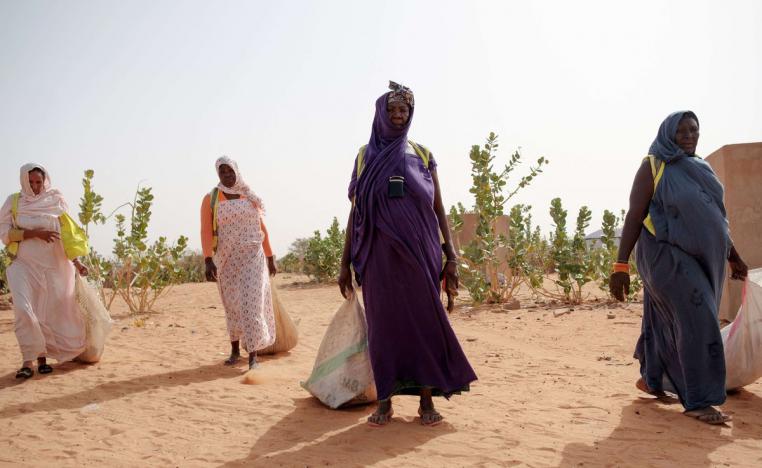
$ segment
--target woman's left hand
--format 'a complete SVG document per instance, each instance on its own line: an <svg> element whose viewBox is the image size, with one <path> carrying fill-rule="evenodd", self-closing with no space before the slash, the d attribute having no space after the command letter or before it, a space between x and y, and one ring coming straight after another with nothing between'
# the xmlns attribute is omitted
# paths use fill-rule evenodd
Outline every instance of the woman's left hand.
<svg viewBox="0 0 762 468"><path fill-rule="evenodd" d="M271 257L267 257L267 264L270 277L271 276L275 276L277 273L277 268L275 263L274 256L269 256Z"/></svg>
<svg viewBox="0 0 762 468"><path fill-rule="evenodd" d="M740 257L737 257L729 260L729 264L731 268L731 278L735 280L745 280L747 276L748 272L748 267L745 263Z"/></svg>
<svg viewBox="0 0 762 468"><path fill-rule="evenodd" d="M457 291L459 287L459 277L458 272L457 265L455 261L447 261L445 265L441 274L441 278L446 281L447 289L448 294L454 291L457 296Z"/></svg>
<svg viewBox="0 0 762 468"><path fill-rule="evenodd" d="M88 276L89 272L88 268L84 265L77 259L76 258L73 262L73 263L77 271L80 275L84 277Z"/></svg>

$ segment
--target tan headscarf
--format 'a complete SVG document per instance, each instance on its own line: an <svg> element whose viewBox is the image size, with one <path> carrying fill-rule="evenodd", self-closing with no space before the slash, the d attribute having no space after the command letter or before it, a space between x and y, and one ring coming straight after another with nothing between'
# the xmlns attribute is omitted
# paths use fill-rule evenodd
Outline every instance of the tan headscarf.
<svg viewBox="0 0 762 468"><path fill-rule="evenodd" d="M236 180L233 187L228 187L219 182L217 188L225 193L236 194L245 197L250 200L253 204L263 215L264 211L264 206L262 201L251 189L244 181L240 173L237 163L227 156L222 156L215 161L215 166L218 173L221 165L227 165L233 169L236 176Z"/></svg>
<svg viewBox="0 0 762 468"><path fill-rule="evenodd" d="M20 176L21 194L18 205L18 215L48 215L59 216L67 211L68 207L61 192L55 188L51 188L51 178L48 172L42 165L34 163L29 163L22 166L20 170ZM40 169L44 174L44 183L43 188L39 194L34 194L29 181L29 172L35 169Z"/></svg>

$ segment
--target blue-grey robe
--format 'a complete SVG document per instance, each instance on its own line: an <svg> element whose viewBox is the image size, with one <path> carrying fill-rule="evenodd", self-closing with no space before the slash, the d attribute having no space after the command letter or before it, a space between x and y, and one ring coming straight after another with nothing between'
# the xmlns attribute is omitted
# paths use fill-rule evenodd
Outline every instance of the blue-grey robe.
<svg viewBox="0 0 762 468"><path fill-rule="evenodd" d="M725 365L723 345L718 322L718 312L730 243L729 231L723 199L723 188L710 166L700 158L684 154L673 141L677 125L685 112L673 114L666 119L650 152L666 165L648 210L657 234L653 235L644 227L639 237L636 257L639 272L644 283L644 311L641 334L634 356L639 359L643 378L652 390L663 390L669 382L687 411L724 403L725 399Z"/></svg>

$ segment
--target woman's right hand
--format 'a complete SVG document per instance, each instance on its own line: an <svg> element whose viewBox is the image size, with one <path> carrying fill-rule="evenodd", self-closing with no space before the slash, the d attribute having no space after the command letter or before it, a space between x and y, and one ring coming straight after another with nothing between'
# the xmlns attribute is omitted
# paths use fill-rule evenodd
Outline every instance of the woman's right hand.
<svg viewBox="0 0 762 468"><path fill-rule="evenodd" d="M346 299L353 291L351 272L349 265L342 265L338 279L338 283L342 296Z"/></svg>
<svg viewBox="0 0 762 468"><path fill-rule="evenodd" d="M630 275L626 272L621 271L611 273L609 280L609 290L612 296L614 296L618 301L623 302L630 292Z"/></svg>
<svg viewBox="0 0 762 468"><path fill-rule="evenodd" d="M211 257L205 257L205 272L206 280L210 282L217 282L217 269Z"/></svg>
<svg viewBox="0 0 762 468"><path fill-rule="evenodd" d="M60 239L60 235L58 232L38 229L40 230L24 230L25 239L37 238L44 241L48 243L54 242Z"/></svg>

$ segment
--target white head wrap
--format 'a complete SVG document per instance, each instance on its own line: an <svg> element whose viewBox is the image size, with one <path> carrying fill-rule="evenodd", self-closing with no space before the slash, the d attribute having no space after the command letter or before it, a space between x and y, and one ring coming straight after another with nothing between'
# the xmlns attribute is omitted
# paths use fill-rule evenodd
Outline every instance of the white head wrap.
<svg viewBox="0 0 762 468"><path fill-rule="evenodd" d="M236 180L233 187L229 187L225 186L220 182L217 187L225 193L236 194L245 197L251 201L258 210L262 213L264 212L264 206L262 201L251 189L241 176L237 163L232 159L226 156L222 156L214 163L218 174L221 165L226 165L232 168L236 176Z"/></svg>
<svg viewBox="0 0 762 468"><path fill-rule="evenodd" d="M22 166L20 170L20 175L21 195L18 206L18 214L25 215L39 215L44 214L58 216L67 211L68 207L60 191L51 187L51 178L48 172L42 165L34 163L29 163ZM39 194L34 194L29 181L29 172L35 169L40 169L44 174L44 181L43 188Z"/></svg>

